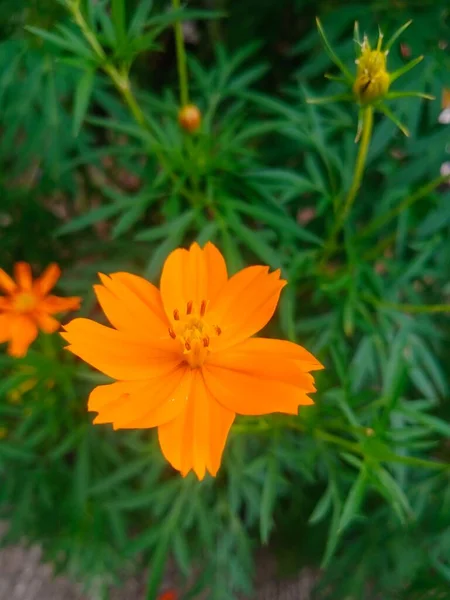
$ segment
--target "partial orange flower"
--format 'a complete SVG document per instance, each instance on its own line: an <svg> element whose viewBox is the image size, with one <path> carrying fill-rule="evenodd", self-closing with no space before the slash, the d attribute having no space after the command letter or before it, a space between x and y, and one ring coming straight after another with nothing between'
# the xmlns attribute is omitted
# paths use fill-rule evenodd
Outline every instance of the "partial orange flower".
<svg viewBox="0 0 450 600"><path fill-rule="evenodd" d="M263 415L275 412L297 414L299 406L313 404L307 393L315 391L313 378L308 371L324 368L307 350L291 342L251 337L267 324L276 309L280 293L286 282L280 279L280 270L270 273L266 266L250 266L229 278L224 258L215 246L209 242L202 250L195 242L189 250L177 249L170 254L164 265L159 290L143 278L126 273L99 275L103 285L94 286L97 297L113 329L86 319L76 319L65 326L66 332L61 334L69 343L68 349L117 382L96 387L89 397L88 410L99 412L93 423L113 423L113 429L158 427L159 441L164 457L184 476L192 469L201 480L207 471L214 477L219 468L228 433L236 415Z"/></svg>
<svg viewBox="0 0 450 600"><path fill-rule="evenodd" d="M50 264L41 276L33 281L30 264L23 262L17 262L14 267L15 282L4 270L0 269L0 290L4 291L6 295L0 295L0 343L9 342L8 349L9 354L16 357L25 356L30 345L37 337L39 329L46 333L53 333L60 327L60 323L52 315L70 310L78 310L81 298L75 297L64 298L48 294L60 277L60 268L55 264Z"/></svg>
<svg viewBox="0 0 450 600"><path fill-rule="evenodd" d="M174 590L170 590L166 592L161 594L158 598L158 600L178 600L178 595L176 591Z"/></svg>

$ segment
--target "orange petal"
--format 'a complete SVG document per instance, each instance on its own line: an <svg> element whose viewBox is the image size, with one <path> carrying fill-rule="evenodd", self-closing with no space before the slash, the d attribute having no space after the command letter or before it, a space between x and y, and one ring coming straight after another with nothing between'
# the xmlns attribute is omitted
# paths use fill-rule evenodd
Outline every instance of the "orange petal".
<svg viewBox="0 0 450 600"><path fill-rule="evenodd" d="M189 250L177 249L170 254L164 265L161 280L161 296L168 319L173 319L173 313L175 309L184 312L188 302L193 302L194 310L198 310L203 300L212 304L224 288L227 280L227 274L225 262L221 254L213 244L209 243L202 250L198 244L194 242Z"/></svg>
<svg viewBox="0 0 450 600"><path fill-rule="evenodd" d="M214 339L213 351L227 348L242 341L256 333L265 326L273 315L278 302L280 293L286 282L279 279L280 273L278 269L269 275L268 267L254 266L242 270L232 277L229 280L214 304L211 308L210 320L220 327L222 333L219 337Z"/></svg>
<svg viewBox="0 0 450 600"><path fill-rule="evenodd" d="M16 281L18 285L23 291L27 291L31 290L33 285L31 268L29 264L25 262L19 262L14 265L14 274Z"/></svg>
<svg viewBox="0 0 450 600"><path fill-rule="evenodd" d="M60 322L56 320L56 319L45 313L39 312L41 313L36 313L35 317L38 325L41 330L46 333L53 333L60 328Z"/></svg>
<svg viewBox="0 0 450 600"><path fill-rule="evenodd" d="M208 276L208 285L207 298L212 305L217 297L222 291L228 280L227 267L223 256L214 244L208 242L203 249L203 254L206 265L206 269Z"/></svg>
<svg viewBox="0 0 450 600"><path fill-rule="evenodd" d="M266 377L273 378L275 372L283 369L285 364L293 364L298 372L306 372L323 369L323 365L309 352L301 346L289 341L265 338L250 338L224 351L212 354L208 359L208 363L226 367L241 371L250 371L261 374Z"/></svg>
<svg viewBox="0 0 450 600"><path fill-rule="evenodd" d="M61 275L61 271L59 267L56 263L51 263L45 270L40 277L35 280L34 285L34 290L37 294L41 296L45 296L55 285Z"/></svg>
<svg viewBox="0 0 450 600"><path fill-rule="evenodd" d="M160 445L164 455L171 465L185 476L192 469L201 481L207 470L215 477L220 466L223 451L229 431L235 417L234 413L220 405L209 392L205 385L204 379L199 371L195 372L188 401L184 410L177 418L159 427L158 432Z"/></svg>
<svg viewBox="0 0 450 600"><path fill-rule="evenodd" d="M180 356L178 352L171 351L174 345L169 335L167 341L158 341L158 345L153 345L124 333L109 328L87 319L76 318L65 326L65 332L60 335L70 343L68 349L83 360L114 379L125 380L144 380L166 374L173 370L180 363Z"/></svg>
<svg viewBox="0 0 450 600"><path fill-rule="evenodd" d="M105 409L110 408L116 404L120 400L146 385L146 381L121 381L95 387L89 395L88 404L88 411L95 412L101 413Z"/></svg>
<svg viewBox="0 0 450 600"><path fill-rule="evenodd" d="M35 323L28 317L24 315L14 315L10 321L10 342L8 348L8 352L11 356L20 357L25 356L30 345L35 339L38 333L38 329Z"/></svg>
<svg viewBox="0 0 450 600"><path fill-rule="evenodd" d="M7 314L0 314L0 343L3 343L7 341L10 337L10 331L11 315Z"/></svg>
<svg viewBox="0 0 450 600"><path fill-rule="evenodd" d="M109 276L99 275L104 286L110 295L104 294L99 300L105 313L112 324L120 329L128 331L133 331L141 335L145 332L150 337L168 337L168 329L169 325L163 310L159 292L152 284L136 276L124 273L116 273Z"/></svg>
<svg viewBox="0 0 450 600"><path fill-rule="evenodd" d="M178 417L185 408L187 403L191 387L192 373L191 369L181 366L166 376L150 380L142 387L129 395L127 402L122 408L118 407L109 415L115 429L125 428L130 429L152 428L166 423Z"/></svg>
<svg viewBox="0 0 450 600"><path fill-rule="evenodd" d="M306 394L307 391L312 391L313 386L312 377L305 374L302 376L310 379L303 381L301 387L280 380L265 378L259 373L253 374L250 370L245 373L221 367L205 364L203 368L203 372L206 384L209 390L224 407L239 414L248 415L260 415L276 413L298 414L298 405L309 405L314 403Z"/></svg>
<svg viewBox="0 0 450 600"><path fill-rule="evenodd" d="M69 297L65 298L52 295L47 296L39 302L39 308L42 312L46 312L50 314L54 314L68 311L77 310L79 309L81 301L81 297Z"/></svg>
<svg viewBox="0 0 450 600"><path fill-rule="evenodd" d="M162 321L166 322L165 314L159 289L150 282L142 277L133 274L122 272L117 272L111 276L113 280L117 280L131 288L134 292Z"/></svg>
<svg viewBox="0 0 450 600"><path fill-rule="evenodd" d="M5 292L10 293L14 292L17 288L16 284L10 276L2 269L0 269L0 289L3 289Z"/></svg>

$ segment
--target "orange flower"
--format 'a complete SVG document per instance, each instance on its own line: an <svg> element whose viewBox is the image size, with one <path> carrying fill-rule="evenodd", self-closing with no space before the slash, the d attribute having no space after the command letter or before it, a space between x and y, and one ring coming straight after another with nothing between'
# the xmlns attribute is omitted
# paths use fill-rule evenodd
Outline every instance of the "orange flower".
<svg viewBox="0 0 450 600"><path fill-rule="evenodd" d="M42 275L33 282L30 264L23 262L17 262L14 267L15 282L4 270L0 269L0 289L6 292L6 296L0 296L0 344L9 340L8 353L13 356L20 357L26 355L28 348L37 336L39 328L46 333L53 333L59 328L61 324L51 315L70 310L75 310L79 307L80 299L76 297L64 298L47 294L55 285L60 276L60 268L55 264L49 265Z"/></svg>
<svg viewBox="0 0 450 600"><path fill-rule="evenodd" d="M161 594L158 598L158 600L178 600L178 595L176 591L174 590L170 590L166 592Z"/></svg>
<svg viewBox="0 0 450 600"><path fill-rule="evenodd" d="M185 476L192 468L201 480L207 471L216 476L228 433L236 415L262 415L276 412L297 414L299 405L313 404L307 393L315 391L313 378L308 372L323 367L307 350L291 342L251 337L266 325L276 309L280 293L286 282L280 279L279 270L269 274L268 266L247 267L229 279L223 256L211 242L202 249L195 242L189 250L177 249L169 255L163 268L160 290L144 279L127 273L116 273L109 276L99 275L103 285L94 286L98 300L115 330L86 319L76 319L65 326L66 333L61 334L70 344L67 349L117 381L111 384L95 387L89 398L89 410L99 412L93 423L112 423L114 428L158 428L160 446L167 460Z"/></svg>

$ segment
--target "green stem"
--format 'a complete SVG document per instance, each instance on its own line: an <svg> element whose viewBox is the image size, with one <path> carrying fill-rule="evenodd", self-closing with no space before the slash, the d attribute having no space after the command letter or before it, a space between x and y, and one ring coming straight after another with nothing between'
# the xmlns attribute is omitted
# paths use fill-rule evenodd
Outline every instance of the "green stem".
<svg viewBox="0 0 450 600"><path fill-rule="evenodd" d="M335 224L328 241L325 246L325 249L321 264L333 253L336 248L336 241L338 235L345 223L347 217L350 212L362 182L367 157L373 130L373 106L366 106L363 111L362 122L362 134L354 172L353 180L349 191L342 207L336 218Z"/></svg>
<svg viewBox="0 0 450 600"><path fill-rule="evenodd" d="M380 308L385 308L402 312L415 314L422 313L426 313L430 314L437 313L450 313L450 304L421 305L405 304L399 304L381 301L377 301L373 303Z"/></svg>
<svg viewBox="0 0 450 600"><path fill-rule="evenodd" d="M354 443L329 433L322 430L317 429L313 431L315 436L316 437L326 442L338 445L342 447L351 452L363 455L363 452L359 444Z"/></svg>
<svg viewBox="0 0 450 600"><path fill-rule="evenodd" d="M131 90L128 74L126 71L120 72L117 67L108 62L107 56L97 39L94 33L89 27L81 11L79 3L77 3L69 6L75 22L78 26L89 44L99 59L103 70L112 80L116 88L122 96L138 124L149 130L148 123L142 110L138 104Z"/></svg>
<svg viewBox="0 0 450 600"><path fill-rule="evenodd" d="M189 91L186 55L181 21L177 20L174 25L175 37L176 45L177 65L180 90L180 100L181 106L186 106L189 102ZM179 11L181 7L180 4L180 0L172 0L172 5L175 11Z"/></svg>
<svg viewBox="0 0 450 600"><path fill-rule="evenodd" d="M98 41L95 35L91 30L88 25L81 11L80 6L80 2L67 5L72 14L76 23L79 27L83 34L86 40L99 58L103 61L106 61L107 57L102 47Z"/></svg>
<svg viewBox="0 0 450 600"><path fill-rule="evenodd" d="M109 62L107 56L92 30L91 30L82 13L79 1L72 4L67 4L76 24L77 24L99 60L101 68L110 78L121 95L137 123L144 128L150 133L152 133L150 125L136 99L131 88L128 72L124 70L120 70L114 65ZM162 153L152 146L153 151L174 182L178 182L179 178L173 171ZM197 200L194 195L184 188L179 191L191 202L193 206L197 205ZM184 67L185 72L184 81L181 85L182 94L187 95L187 73ZM181 48L185 63L184 44ZM175 4L179 7L179 0L173 0ZM180 26L180 32L182 37L181 26L178 22Z"/></svg>

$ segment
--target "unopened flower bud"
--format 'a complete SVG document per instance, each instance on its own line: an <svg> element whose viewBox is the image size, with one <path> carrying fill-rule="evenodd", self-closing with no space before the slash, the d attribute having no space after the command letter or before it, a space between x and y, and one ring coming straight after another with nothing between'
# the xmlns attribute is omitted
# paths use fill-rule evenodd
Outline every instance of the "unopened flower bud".
<svg viewBox="0 0 450 600"><path fill-rule="evenodd" d="M357 68L356 78L353 87L353 91L360 103L365 104L371 103L384 97L388 93L390 82L390 77L386 65L387 52L380 49L380 42L376 50L372 50L366 37L362 45L360 57L356 60Z"/></svg>
<svg viewBox="0 0 450 600"><path fill-rule="evenodd" d="M196 105L190 104L186 105L180 109L178 116L179 123L182 128L190 133L194 133L200 128L201 122L201 113L199 109Z"/></svg>

